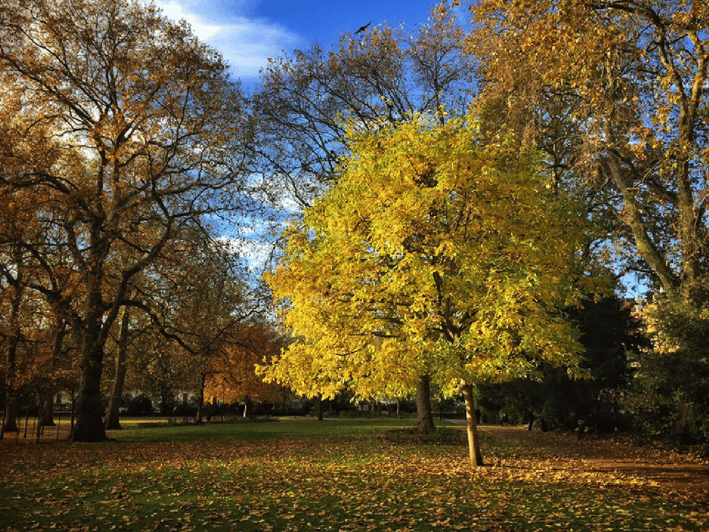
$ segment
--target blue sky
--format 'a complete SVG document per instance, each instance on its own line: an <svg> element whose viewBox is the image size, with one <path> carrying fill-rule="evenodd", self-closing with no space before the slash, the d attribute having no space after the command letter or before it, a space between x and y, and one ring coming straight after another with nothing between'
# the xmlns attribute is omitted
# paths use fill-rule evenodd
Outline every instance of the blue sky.
<svg viewBox="0 0 709 532"><path fill-rule="evenodd" d="M371 21L373 26L386 21L394 27L402 23L409 29L427 20L429 11L436 1L417 0L188 0L154 0L168 18L186 20L200 39L219 51L231 66L234 77L249 85L259 80L258 70L265 66L268 57L276 57L296 49L307 49L317 42L326 47L336 43L341 34L352 32Z"/></svg>
<svg viewBox="0 0 709 532"><path fill-rule="evenodd" d="M371 21L373 26L385 22L392 26L402 24L412 31L417 24L425 23L436 0L289 0L153 0L169 19L187 21L198 39L219 51L230 65L233 78L241 80L247 90L253 88L260 79L259 71L266 66L269 57L278 57L297 49L306 50L318 43L326 49L337 42L342 34L351 33ZM240 234L223 234L224 238L232 240L253 270L259 275L272 248L268 235L268 224L255 222L249 227L242 227ZM147 4L150 0L140 0Z"/></svg>
<svg viewBox="0 0 709 532"><path fill-rule="evenodd" d="M169 19L187 21L198 39L219 51L230 65L233 78L242 81L245 89L253 89L260 79L259 71L267 65L268 58L281 56L296 49L306 50L318 43L326 49L337 43L341 35L353 32L371 21L372 27L385 22L394 27L401 25L410 30L427 21L431 8L435 6L436 0L211 0L153 0ZM242 227L239 234L223 234L224 238L232 240L253 270L259 274L272 248L268 234L268 224L255 222L248 227ZM294 206L286 201L283 210L289 213ZM148 4L151 0L139 0Z"/></svg>

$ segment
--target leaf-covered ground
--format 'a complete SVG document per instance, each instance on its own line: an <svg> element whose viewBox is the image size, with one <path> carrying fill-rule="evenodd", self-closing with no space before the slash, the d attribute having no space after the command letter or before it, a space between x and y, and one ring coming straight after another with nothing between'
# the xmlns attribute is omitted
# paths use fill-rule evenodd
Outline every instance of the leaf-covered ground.
<svg viewBox="0 0 709 532"><path fill-rule="evenodd" d="M387 427L329 422L328 430L313 428L315 436L274 437L278 425L286 433L294 431L288 423L262 424L268 438L239 439L240 425L224 426L211 441L194 441L195 433L181 441L140 441L139 431L124 431L119 441L102 444L29 443L1 442L2 468L0 479L0 530L228 530L243 531L349 530L368 531L407 530L709 530L709 505L685 492L669 489L645 477L578 467L577 459L561 457L488 435L483 449L493 466L474 469L467 464L467 448L454 443L458 438L454 428L446 429L448 436L435 443L417 444L397 430L383 434ZM174 427L174 436L185 433ZM171 433L165 428L163 440Z"/></svg>
<svg viewBox="0 0 709 532"><path fill-rule="evenodd" d="M689 447L674 449L664 444L623 434L586 436L579 440L576 435L562 432L543 433L536 429L530 433L523 427L497 427L488 425L481 428L487 435L520 443L542 458L541 463L554 468L596 473L601 475L610 474L634 482L656 487L658 492L668 493L675 497L698 501L706 501L709 505L709 460L698 457L699 449Z"/></svg>

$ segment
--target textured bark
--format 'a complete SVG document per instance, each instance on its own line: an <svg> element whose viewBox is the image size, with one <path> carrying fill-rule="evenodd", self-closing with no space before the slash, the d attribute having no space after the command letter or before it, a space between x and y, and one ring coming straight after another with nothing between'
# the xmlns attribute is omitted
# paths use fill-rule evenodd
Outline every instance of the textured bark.
<svg viewBox="0 0 709 532"><path fill-rule="evenodd" d="M69 438L71 442L94 442L107 440L103 419L103 406L101 394L101 385L103 354L103 349L98 349L86 357L82 375L80 391L76 411L76 420Z"/></svg>
<svg viewBox="0 0 709 532"><path fill-rule="evenodd" d="M472 465L477 466L483 466L484 464L481 452L475 412L475 404L472 384L463 384L463 393L465 401L467 434L468 438L469 454Z"/></svg>
<svg viewBox="0 0 709 532"><path fill-rule="evenodd" d="M82 375L78 401L76 411L76 421L68 439L73 442L94 442L107 440L103 418L103 404L101 392L101 387L104 353L104 344L101 340L102 326L109 328L110 324L102 324L103 314L100 310L101 304L99 285L96 281L94 290L89 296L90 301L85 305L93 311L81 328L82 348Z"/></svg>
<svg viewBox="0 0 709 532"><path fill-rule="evenodd" d="M121 321L121 327L116 358L115 376L108 408L106 420L106 430L117 430L122 428L120 424L119 413L120 403L123 391L126 373L126 363L129 334L130 330L129 328L130 318L128 309L124 309Z"/></svg>

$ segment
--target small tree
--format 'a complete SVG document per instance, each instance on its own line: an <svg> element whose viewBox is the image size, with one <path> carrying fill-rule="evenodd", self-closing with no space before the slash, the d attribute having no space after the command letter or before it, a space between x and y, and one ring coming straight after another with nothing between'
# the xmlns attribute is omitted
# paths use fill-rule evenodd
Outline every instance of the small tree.
<svg viewBox="0 0 709 532"><path fill-rule="evenodd" d="M279 353L283 343L282 337L266 323L256 320L249 320L234 327L226 336L220 354L209 361L209 373L204 394L208 397L217 397L221 402L232 403L238 402L283 403L287 397L288 391L280 386L263 382L262 378L256 374L255 368L265 360L269 360Z"/></svg>
<svg viewBox="0 0 709 532"><path fill-rule="evenodd" d="M292 387L298 394L332 396L346 386L363 398L412 390L419 375L432 374L447 395L463 393L465 398L471 462L482 465L474 411L473 384L482 377L504 380L536 373L536 360L578 369L580 346L575 328L556 310L579 302L579 286L593 282L578 271L578 250L588 229L572 202L555 194L535 168L534 154L519 154L504 142L482 146L474 124L455 119L445 122L416 117L400 125L372 124L369 133L351 132L351 155L343 164L337 185L306 213L305 221L288 229L284 261L267 279L277 298L285 304L285 320L297 339L266 370L267 377Z"/></svg>

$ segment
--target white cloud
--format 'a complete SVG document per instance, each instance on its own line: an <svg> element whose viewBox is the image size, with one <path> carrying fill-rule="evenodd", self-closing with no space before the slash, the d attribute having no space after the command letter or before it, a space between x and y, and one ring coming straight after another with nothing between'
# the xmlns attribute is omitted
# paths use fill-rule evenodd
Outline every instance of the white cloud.
<svg viewBox="0 0 709 532"><path fill-rule="evenodd" d="M232 74L236 78L244 80L258 78L260 70L266 66L269 58L281 55L284 50L288 51L305 43L298 35L270 21L239 16L220 18L216 15L212 18L203 13L199 14L192 10L186 0L171 0L169 2L156 0L155 5L161 9L166 17L176 21L185 20L199 39L220 52L231 67Z"/></svg>
<svg viewBox="0 0 709 532"><path fill-rule="evenodd" d="M204 41L220 51L231 67L236 77L257 77L260 69L266 66L269 58L280 56L284 50L290 51L302 43L300 37L282 28L263 21L238 18L235 22L226 26L214 37Z"/></svg>
<svg viewBox="0 0 709 532"><path fill-rule="evenodd" d="M205 42L212 38L222 31L225 27L210 23L201 19L196 15L189 12L177 1L172 0L168 2L157 1L156 5L162 10L164 15L169 18L176 21L184 20L191 26L193 31L198 38Z"/></svg>

